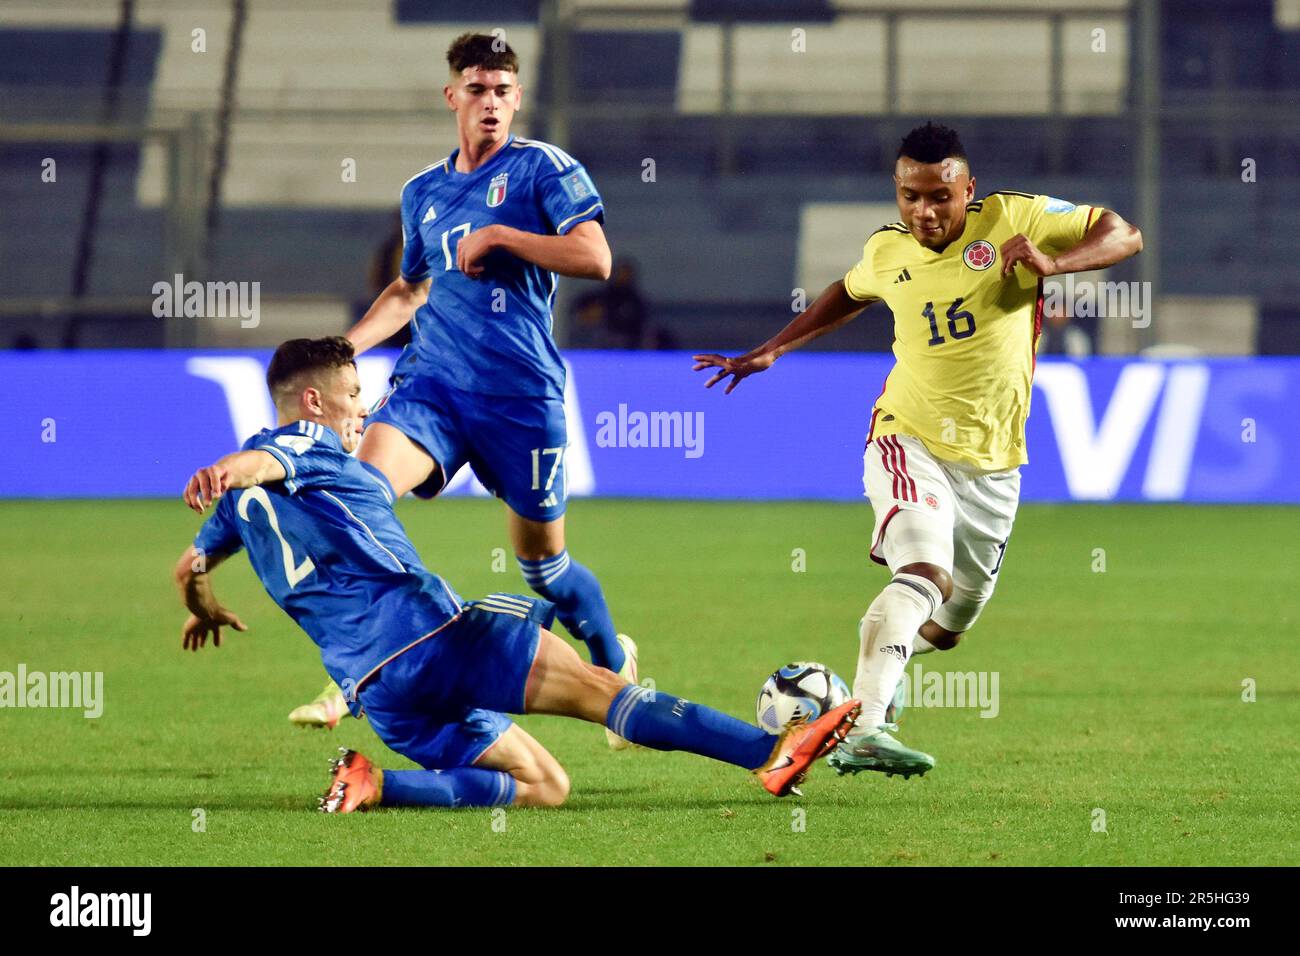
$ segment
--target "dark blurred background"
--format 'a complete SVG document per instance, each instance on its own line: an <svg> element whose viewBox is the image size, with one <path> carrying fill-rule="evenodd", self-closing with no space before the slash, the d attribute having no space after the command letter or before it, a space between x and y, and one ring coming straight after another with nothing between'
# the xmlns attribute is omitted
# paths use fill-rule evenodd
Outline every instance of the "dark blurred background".
<svg viewBox="0 0 1300 956"><path fill-rule="evenodd" d="M900 136L931 117L960 130L982 194L1006 187L1110 206L1144 229L1146 252L1100 279L1143 282L1156 303L1149 328L1122 316L1048 315L1043 349L1064 355L1300 353L1300 274L1291 257L1300 214L1300 0L892 2L845 0L442 3L431 0L7 0L0 9L0 261L0 348L243 347L347 328L394 273L401 247L394 209L403 182L456 147L454 124L441 99L447 45L463 30L500 31L521 57L525 102L514 132L558 143L587 165L608 206L606 227L619 264L609 284L564 280L556 306L556 337L566 347L735 349L757 344L854 263L868 233L897 217L889 173ZM231 319L159 319L151 313L154 283L184 280L260 283L262 322L252 330ZM892 334L883 306L816 347L887 350Z"/></svg>

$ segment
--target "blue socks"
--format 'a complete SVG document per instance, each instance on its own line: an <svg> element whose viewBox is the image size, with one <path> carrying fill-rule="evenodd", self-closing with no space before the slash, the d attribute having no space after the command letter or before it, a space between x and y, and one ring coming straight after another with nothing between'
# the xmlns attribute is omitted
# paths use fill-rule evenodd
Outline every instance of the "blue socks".
<svg viewBox="0 0 1300 956"><path fill-rule="evenodd" d="M625 655L617 641L615 629L599 583L594 575L584 566L572 560L566 549L558 555L536 561L517 558L525 581L535 592L556 605L558 617L569 633L587 644L593 664L616 672L623 666Z"/></svg>
<svg viewBox="0 0 1300 956"><path fill-rule="evenodd" d="M649 688L629 684L616 695L606 717L605 726L634 743L661 751L686 751L752 770L761 766L769 759L777 738L756 727L713 709ZM444 770L385 770L383 775L382 806L491 807L511 805L516 795L516 782L508 773L473 767L463 767Z"/></svg>
<svg viewBox="0 0 1300 956"><path fill-rule="evenodd" d="M635 685L627 685L615 698L606 717L606 726L629 741L652 749L687 751L752 770L764 764L770 757L777 738L761 729L703 705L692 703L666 693Z"/></svg>
<svg viewBox="0 0 1300 956"><path fill-rule="evenodd" d="M444 770L384 770L381 805L388 806L491 807L510 805L514 799L517 788L513 777L503 772L471 767L463 767Z"/></svg>

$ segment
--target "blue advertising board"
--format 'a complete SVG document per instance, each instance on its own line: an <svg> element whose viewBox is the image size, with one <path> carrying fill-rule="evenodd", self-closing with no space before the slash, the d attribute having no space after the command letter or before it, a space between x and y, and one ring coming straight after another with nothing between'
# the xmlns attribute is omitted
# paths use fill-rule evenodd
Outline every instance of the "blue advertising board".
<svg viewBox="0 0 1300 956"><path fill-rule="evenodd" d="M852 500L862 496L861 457L871 407L892 364L890 355L843 353L793 354L725 396L720 387L704 390L705 373L692 373L690 357L682 353L572 352L567 400L571 438L568 463L571 494L660 498ZM1030 462L1023 470L1022 499L1030 501L1300 502L1300 358L1156 360L1098 358L1080 362L1043 360L1038 363L1027 436ZM0 497L148 497L177 495L191 471L238 447L244 438L274 419L263 381L268 351L0 352L0 374L16 407L6 410L6 461L0 472ZM367 398L382 395L395 352L364 355L358 365ZM483 494L467 470L457 476L448 494Z"/></svg>

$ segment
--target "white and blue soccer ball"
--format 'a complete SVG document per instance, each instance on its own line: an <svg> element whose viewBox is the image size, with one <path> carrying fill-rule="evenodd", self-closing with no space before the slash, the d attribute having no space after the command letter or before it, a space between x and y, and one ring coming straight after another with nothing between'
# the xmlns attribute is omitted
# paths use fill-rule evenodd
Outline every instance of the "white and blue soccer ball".
<svg viewBox="0 0 1300 956"><path fill-rule="evenodd" d="M780 668L767 679L759 693L756 706L758 724L770 734L779 734L790 721L813 720L850 699L851 693L845 681L824 665L814 662L795 662Z"/></svg>

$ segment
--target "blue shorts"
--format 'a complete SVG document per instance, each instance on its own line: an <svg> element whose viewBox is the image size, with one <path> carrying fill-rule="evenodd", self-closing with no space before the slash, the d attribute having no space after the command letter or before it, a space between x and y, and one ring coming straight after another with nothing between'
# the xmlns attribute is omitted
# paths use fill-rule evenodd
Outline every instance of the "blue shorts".
<svg viewBox="0 0 1300 956"><path fill-rule="evenodd" d="M395 376L395 385L371 412L369 421L390 425L421 446L441 467L441 476L434 476L413 490L418 497L434 498L466 463L483 485L523 518L540 522L554 521L564 514L567 500L567 481L564 458L569 441L563 401L556 398L485 396L456 389L428 376L413 372Z"/></svg>
<svg viewBox="0 0 1300 956"><path fill-rule="evenodd" d="M429 770L471 765L482 756L513 723L503 712L523 713L527 680L539 647L541 629L552 624L555 606L542 599L503 594L494 594L466 604L461 616L432 637L413 646L385 664L359 691L360 703L374 731L389 748Z"/></svg>

